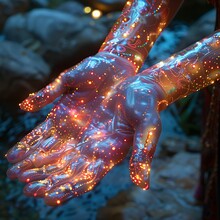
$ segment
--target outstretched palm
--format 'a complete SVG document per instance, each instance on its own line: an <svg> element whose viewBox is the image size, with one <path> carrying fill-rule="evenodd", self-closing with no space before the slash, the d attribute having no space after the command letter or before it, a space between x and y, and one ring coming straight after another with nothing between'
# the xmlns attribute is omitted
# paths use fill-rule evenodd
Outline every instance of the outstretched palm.
<svg viewBox="0 0 220 220"><path fill-rule="evenodd" d="M85 78L93 82L84 81L79 83L81 78L74 71L65 73L53 84L38 95L34 95L32 101L41 107L59 95L61 91L65 93L60 101L42 125L24 138L21 142L9 152L8 159L13 162L18 162L9 170L8 175L13 178L18 177L22 181L31 182L24 188L27 195L44 197L47 204L56 205L92 189L113 166L121 161L128 152L133 143L133 149L130 161L130 174L133 182L144 189L149 187L150 166L161 128L158 111L164 108L163 104L167 105L208 85L219 79L219 31L212 35L193 45L182 52L144 71L137 76L131 77L115 87L110 88L110 85L116 85L121 79L131 73L118 72L120 64L114 72L114 76L106 77L111 69L106 64L99 66L93 65L93 59L86 64L87 60L83 62L85 73ZM95 93L90 93L90 86L85 86L85 82L91 85L100 78L101 83L95 84ZM34 106L30 99L22 105L34 110ZM96 78L89 77L97 67L102 70L95 73ZM107 92L106 88L111 89L103 100L102 96ZM73 78L78 80L72 85L67 82L73 82ZM112 84L107 84L106 80L110 80ZM46 99L40 99L46 94ZM84 100L82 103L82 97L88 97ZM183 67L179 69L179 62ZM116 82L112 79L116 77ZM79 117L79 121L74 119ZM97 103L101 104L98 108ZM122 65L128 64L123 62Z"/></svg>
<svg viewBox="0 0 220 220"><path fill-rule="evenodd" d="M139 76L130 79L121 84L115 92L109 97L103 101L101 106L96 109L88 126L84 128L83 134L79 143L77 145L75 140L70 139L60 147L63 151L59 151L59 158L53 151L49 150L43 153L47 153L46 160L48 165L37 168L24 170L20 173L20 179L32 181L25 188L25 194L32 196L45 197L46 203L50 205L56 205L69 199L84 193L92 189L112 167L124 159L133 144L133 151L130 163L130 172L133 182L145 189L149 188L149 181L150 165L160 131L160 122L158 114L158 102L163 96L163 92L154 82L150 81L146 82L146 77Z"/></svg>
<svg viewBox="0 0 220 220"><path fill-rule="evenodd" d="M21 105L24 110L33 111L38 110L58 97L62 95L60 99L50 113L45 121L20 141L16 146L11 149L7 155L8 160L13 163L17 163L8 171L8 176L11 178L17 178L25 170L46 165L50 159L56 160L61 153L65 150L63 145L66 141L71 139L71 143L77 143L80 137L81 132L89 120L95 109L101 102L106 95L109 89L134 73L133 69L127 61L111 54L102 52L93 57L88 58L86 59L74 68L62 73L56 80L40 91L38 93L30 95ZM28 178L24 179L20 177L21 181L30 181ZM47 152L53 152L53 154L46 156Z"/></svg>

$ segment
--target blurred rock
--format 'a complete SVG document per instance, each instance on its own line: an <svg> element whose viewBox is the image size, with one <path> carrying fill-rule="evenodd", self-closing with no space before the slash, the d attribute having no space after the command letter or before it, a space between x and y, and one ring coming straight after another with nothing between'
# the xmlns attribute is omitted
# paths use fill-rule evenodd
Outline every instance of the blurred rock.
<svg viewBox="0 0 220 220"><path fill-rule="evenodd" d="M161 149L161 154L169 156L172 156L179 152L187 151L192 152L200 152L201 150L201 142L199 138L197 137L193 137L177 136L174 136L170 137L166 137L161 143L162 151Z"/></svg>
<svg viewBox="0 0 220 220"><path fill-rule="evenodd" d="M42 59L40 56L23 47L16 43L7 41L2 41L0 44L0 79L1 77L0 86L0 100L3 101L9 101L7 100L18 102L20 101L30 93L39 89L43 86L48 78L50 71L50 69L46 63Z"/></svg>
<svg viewBox="0 0 220 220"><path fill-rule="evenodd" d="M180 152L172 158L154 159L151 176L151 185L150 189L146 191L134 186L130 187L119 193L107 202L107 203L104 207L99 209L97 216L97 220L103 220L101 219L110 220L112 219L117 220L137 220L141 219L146 220L174 220L178 219L185 220L201 220L201 207L197 206L194 196L194 189L197 184L198 173L199 169L199 161L200 155L190 153Z"/></svg>
<svg viewBox="0 0 220 220"><path fill-rule="evenodd" d="M196 136L195 137L191 137L187 139L186 151L195 153L196 152L201 152L202 147L201 138L200 138Z"/></svg>
<svg viewBox="0 0 220 220"><path fill-rule="evenodd" d="M49 5L49 1L51 0L31 0L31 5L34 7L48 7Z"/></svg>
<svg viewBox="0 0 220 220"><path fill-rule="evenodd" d="M192 191L184 191L180 189L175 191L171 189L152 189L145 191L136 187L132 187L125 191L121 192L116 196L109 200L105 207L100 209L97 215L97 220L103 220L101 219L110 220L137 220L141 219L146 220L159 220L163 219L170 220L174 220L178 219L185 220L201 220L201 208L195 205L195 202L192 195ZM185 195L179 198L179 194Z"/></svg>
<svg viewBox="0 0 220 220"><path fill-rule="evenodd" d="M84 9L83 5L78 2L72 1L69 1L65 2L57 7L56 9L59 11L73 15L82 16L84 15Z"/></svg>
<svg viewBox="0 0 220 220"><path fill-rule="evenodd" d="M125 4L126 0L99 0L93 1L87 0L83 0L81 1L85 4L87 4L96 9L98 9L104 12L106 12L121 11Z"/></svg>
<svg viewBox="0 0 220 220"><path fill-rule="evenodd" d="M0 41L3 41L5 39L4 35L1 35L0 33Z"/></svg>
<svg viewBox="0 0 220 220"><path fill-rule="evenodd" d="M63 38L72 36L78 32L82 30L83 26L81 20L79 23L79 19L77 17L64 13L48 9L37 9L30 11L26 16L26 24L27 30L36 36L44 43L47 45L53 45L53 46L56 51L56 46L60 46L58 44L60 38Z"/></svg>
<svg viewBox="0 0 220 220"><path fill-rule="evenodd" d="M18 43L24 44L25 41L30 40L32 40L37 38L27 29L26 17L22 14L19 14L12 16L9 18L7 20L4 27L3 32L3 33L9 41L14 41Z"/></svg>
<svg viewBox="0 0 220 220"><path fill-rule="evenodd" d="M160 171L160 172L156 174L158 176L158 180L169 186L172 186L177 185L180 187L187 189L191 188L195 186L198 179L198 177L199 173L198 173L200 162L200 156L199 154L195 154L184 152L180 152L173 157L170 162L165 165Z"/></svg>
<svg viewBox="0 0 220 220"><path fill-rule="evenodd" d="M179 51L198 41L214 32L216 14L215 10L212 10L206 13L190 26L188 33L184 39L180 42L178 48L177 46L177 51Z"/></svg>
<svg viewBox="0 0 220 220"><path fill-rule="evenodd" d="M161 145L162 149L161 153L166 155L171 156L179 152L185 151L186 147L186 139L181 138L183 137L174 136L172 137L168 137L161 142Z"/></svg>
<svg viewBox="0 0 220 220"><path fill-rule="evenodd" d="M29 0L0 0L0 30L1 30L5 22L8 17L19 12L23 12L27 10L29 7Z"/></svg>
<svg viewBox="0 0 220 220"><path fill-rule="evenodd" d="M5 25L4 32L6 38L20 43L24 45L28 42L32 42L35 44L40 43L38 51L52 67L58 71L71 66L82 60L84 58L95 53L96 53L107 34L107 28L98 20L94 20L88 16L74 16L63 12L46 9L36 9L24 15L16 15L9 18ZM20 34L16 35L17 31Z"/></svg>
<svg viewBox="0 0 220 220"><path fill-rule="evenodd" d="M212 4L209 4L209 0L184 0L182 5L180 9L175 17L175 19L181 20L188 23L188 24L192 24L194 22L200 17L202 16L210 10L214 9Z"/></svg>

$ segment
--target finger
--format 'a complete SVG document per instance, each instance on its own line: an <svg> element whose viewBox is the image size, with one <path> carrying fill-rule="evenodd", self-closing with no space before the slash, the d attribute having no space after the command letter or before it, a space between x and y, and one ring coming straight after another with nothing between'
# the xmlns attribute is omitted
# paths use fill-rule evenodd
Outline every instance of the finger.
<svg viewBox="0 0 220 220"><path fill-rule="evenodd" d="M24 182L31 182L45 179L51 175L61 170L69 164L70 160L72 160L74 157L75 151L74 153L70 152L73 150L65 151L61 158L56 162L52 164L44 165L43 167L31 169L24 171L19 177L19 181Z"/></svg>
<svg viewBox="0 0 220 220"><path fill-rule="evenodd" d="M11 149L9 151L6 155L7 159L10 163L16 163L21 161L31 154L39 145L42 141L43 140L51 134L52 129L52 125L51 120L47 120L41 124L36 128L33 130L28 134L19 142Z"/></svg>
<svg viewBox="0 0 220 220"><path fill-rule="evenodd" d="M150 121L148 120L143 120L143 121L138 127L135 132L134 140L134 144L132 154L130 161L130 176L133 182L137 185L143 189L148 190L149 186L151 163L160 134L161 128L161 124L158 113L152 116Z"/></svg>
<svg viewBox="0 0 220 220"><path fill-rule="evenodd" d="M74 176L67 181L63 184L53 188L45 194L45 203L52 206L56 206L61 204L69 200L70 199L78 196L93 189L94 187L103 177L103 176L110 170L105 168L104 163L101 159L98 160L90 163L90 165L80 173L78 175Z"/></svg>
<svg viewBox="0 0 220 220"><path fill-rule="evenodd" d="M31 169L33 166L33 164L31 160L27 159L25 159L25 160L14 165L10 168L7 170L7 174L8 178L12 179L16 179L20 174L22 171L23 170Z"/></svg>
<svg viewBox="0 0 220 220"><path fill-rule="evenodd" d="M55 146L51 149L52 150L47 152L39 150L38 150L29 155L29 156L20 162L14 165L10 168L8 169L7 174L10 179L14 179L19 177L27 170L35 168L38 168L51 163L55 163L61 157L64 152L70 149L71 148L65 148L65 145L63 144L59 144L57 145L53 145Z"/></svg>
<svg viewBox="0 0 220 220"><path fill-rule="evenodd" d="M68 181L69 181L75 177L85 169L89 164L86 158L81 157L80 158L78 154L72 158L72 159L69 165L63 169L58 171L54 173L44 180L42 181L36 181L29 184L24 188L24 193L29 196L36 196L41 197L45 195L46 191L49 191L52 187L56 187Z"/></svg>
<svg viewBox="0 0 220 220"><path fill-rule="evenodd" d="M76 145L75 144L75 140L71 140L68 142L61 142L62 140L53 137L48 141L44 141L37 151L35 151L31 156L30 154L30 159L32 160L35 167L43 167L43 166L48 164L52 164L60 160L67 155L68 152L70 152L74 151L71 155L67 156L70 157L76 154L75 151L74 150Z"/></svg>
<svg viewBox="0 0 220 220"><path fill-rule="evenodd" d="M34 112L39 110L43 107L52 102L58 97L62 94L64 93L65 89L64 84L63 86L62 74L51 83L44 88L39 91L35 93L30 94L28 98L27 98L20 104L20 108L23 110L31 112Z"/></svg>

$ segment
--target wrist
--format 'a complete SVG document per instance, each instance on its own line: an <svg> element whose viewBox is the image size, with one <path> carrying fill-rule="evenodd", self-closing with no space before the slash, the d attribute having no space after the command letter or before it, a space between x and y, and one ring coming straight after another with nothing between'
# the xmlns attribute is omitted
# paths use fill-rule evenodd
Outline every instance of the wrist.
<svg viewBox="0 0 220 220"><path fill-rule="evenodd" d="M167 102L169 104L177 100L187 96L207 86L212 84L216 81L220 79L219 68L220 70L220 32L218 31L210 36L192 45L184 50L180 52L144 71L140 74L147 75L159 85L161 86L165 93Z"/></svg>
<svg viewBox="0 0 220 220"><path fill-rule="evenodd" d="M111 30L102 46L101 45L100 51L107 51L111 53L115 54L128 60L135 67L135 71L138 72L154 43L162 31L172 19L178 10L184 0L168 0L158 1L152 0L148 1L144 0L129 0L126 4L121 15Z"/></svg>

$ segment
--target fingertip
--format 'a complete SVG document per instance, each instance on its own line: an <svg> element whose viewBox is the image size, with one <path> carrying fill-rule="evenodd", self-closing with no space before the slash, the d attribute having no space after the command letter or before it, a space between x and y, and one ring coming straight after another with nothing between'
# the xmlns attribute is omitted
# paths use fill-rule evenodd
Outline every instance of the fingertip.
<svg viewBox="0 0 220 220"><path fill-rule="evenodd" d="M35 111L34 106L34 99L36 95L36 93L31 93L27 98L20 103L19 104L20 109L25 110L23 111L28 111L30 112Z"/></svg>
<svg viewBox="0 0 220 220"><path fill-rule="evenodd" d="M43 106L38 107L40 106L36 106L33 104L29 102L31 101L27 101L23 103L20 103L19 105L21 110L29 112L35 112L40 110Z"/></svg>
<svg viewBox="0 0 220 220"><path fill-rule="evenodd" d="M13 180L17 179L20 172L19 167L18 169L15 165L11 167L6 171L6 173L7 177L12 180Z"/></svg>
<svg viewBox="0 0 220 220"><path fill-rule="evenodd" d="M14 165L7 170L7 176L11 179L15 179L20 177L24 171L28 170L29 169L33 168L33 164L31 160L24 160Z"/></svg>
<svg viewBox="0 0 220 220"><path fill-rule="evenodd" d="M42 108L52 102L62 94L65 90L64 86L63 88L62 80L61 80L58 78L51 83L37 92L36 93L32 93L21 103L19 105L21 109L26 111L33 112L40 110Z"/></svg>
<svg viewBox="0 0 220 220"><path fill-rule="evenodd" d="M142 179L142 177L137 177L137 175L133 176L131 174L131 179L133 183L144 190L148 190L150 186L150 179L149 175L146 179L146 177Z"/></svg>
<svg viewBox="0 0 220 220"><path fill-rule="evenodd" d="M150 173L151 171L150 164L146 162L147 163L139 162L131 162L130 165L130 176L133 183L138 186L144 190L148 190L150 186Z"/></svg>
<svg viewBox="0 0 220 220"><path fill-rule="evenodd" d="M11 153L11 149L5 156L9 163L15 163L16 162L16 158L12 152Z"/></svg>
<svg viewBox="0 0 220 220"><path fill-rule="evenodd" d="M7 152L7 154L5 155L9 163L16 163L22 160L23 158L24 160L24 156L26 152L26 150L25 146L20 143L17 144Z"/></svg>

